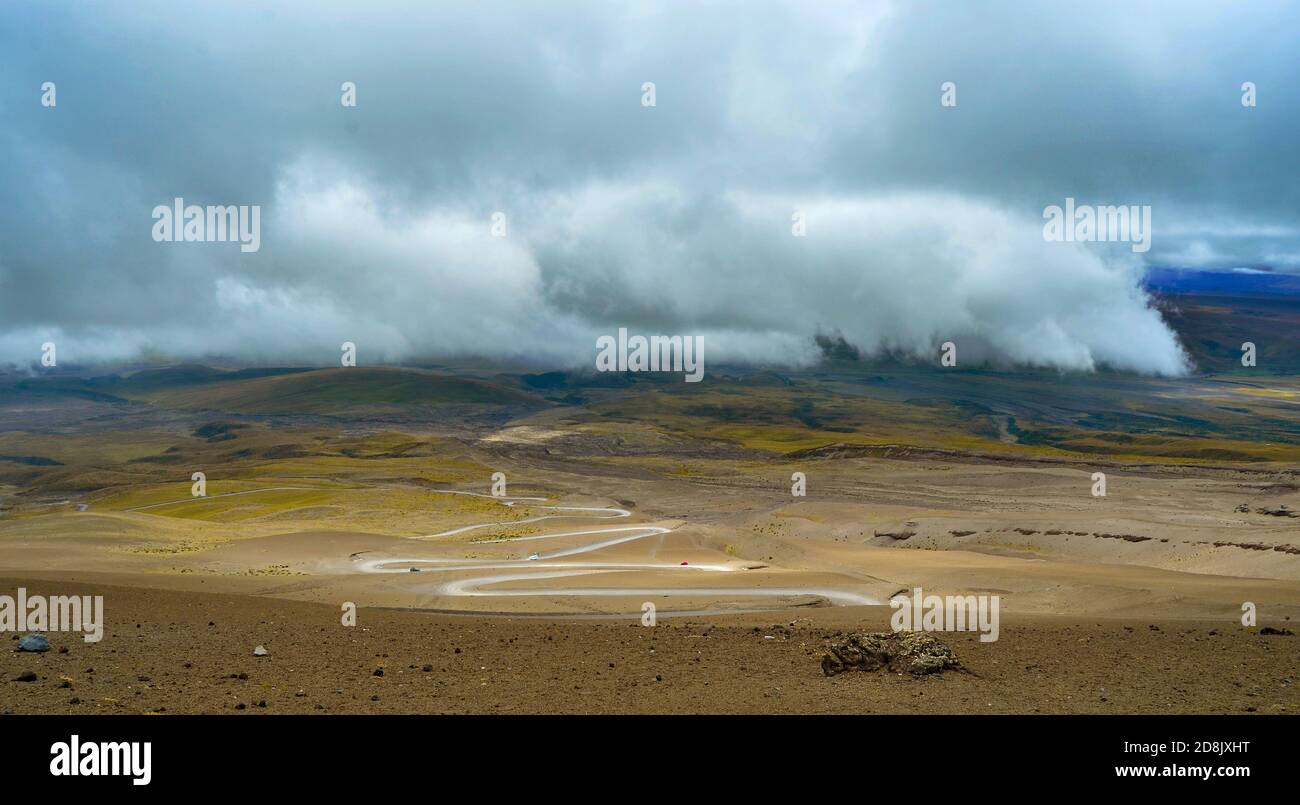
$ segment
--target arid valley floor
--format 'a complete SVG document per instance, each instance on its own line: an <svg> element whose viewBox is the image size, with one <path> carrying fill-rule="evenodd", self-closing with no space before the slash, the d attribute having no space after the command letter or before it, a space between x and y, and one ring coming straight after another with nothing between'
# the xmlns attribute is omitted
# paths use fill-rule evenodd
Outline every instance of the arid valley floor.
<svg viewBox="0 0 1300 805"><path fill-rule="evenodd" d="M1300 448L1296 377L1211 375L1175 381L1115 377L1083 380L974 372L940 379L937 369L831 369L808 376L736 371L696 390L658 382L603 383L558 373L471 372L456 367L241 371L182 366L98 375L11 379L0 394L0 592L104 595L106 628L101 643L53 632L49 653L0 652L0 704L6 712L273 712L1298 713L1300 600ZM968 670L920 678L879 672L823 676L819 659L836 633L889 630L889 597L918 587L929 593L1000 596L1000 639L984 644L972 633L943 634ZM791 495L793 473L806 476L806 496ZM657 625L641 625L644 603L656 605ZM1094 472L1106 473L1107 495L1094 496ZM1242 626L1244 603L1255 605L1258 624ZM341 621L346 602L356 604L356 626ZM196 472L206 476L205 497L192 495ZM507 488L492 496L494 472Z"/></svg>

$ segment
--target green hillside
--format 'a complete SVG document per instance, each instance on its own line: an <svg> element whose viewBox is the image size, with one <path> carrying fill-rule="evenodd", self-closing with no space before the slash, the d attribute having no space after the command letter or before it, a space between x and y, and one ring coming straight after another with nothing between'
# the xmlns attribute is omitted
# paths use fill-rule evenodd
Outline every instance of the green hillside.
<svg viewBox="0 0 1300 805"><path fill-rule="evenodd" d="M455 405L501 405L542 407L547 404L536 395L475 379L393 368L339 368L297 372L242 379L214 379L172 387L153 383L143 390L129 389L122 396L164 407L192 410L211 410L252 414L338 414L378 407L406 407L425 408Z"/></svg>

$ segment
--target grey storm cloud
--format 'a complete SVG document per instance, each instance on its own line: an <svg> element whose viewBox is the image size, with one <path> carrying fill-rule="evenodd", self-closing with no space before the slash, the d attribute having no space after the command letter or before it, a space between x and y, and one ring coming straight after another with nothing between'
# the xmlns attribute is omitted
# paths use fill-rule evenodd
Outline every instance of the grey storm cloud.
<svg viewBox="0 0 1300 805"><path fill-rule="evenodd" d="M475 356L590 366L596 337L617 330L705 335L710 359L800 364L815 360L814 334L836 331L861 349L930 356L947 339L971 346L965 355L1026 365L1178 374L1187 367L1178 343L1138 288L1144 265L1300 270L1300 186L1294 135L1300 125L1300 13L1286 3L1217 4L849 3L188 4L140 3L89 6L75 3L4 4L0 16L0 363L29 364L51 340L65 362L97 362L151 355L330 364L348 340L369 360ZM1045 243L1042 210L1069 197L1083 204L1152 206L1152 249L1136 255L1123 244ZM179 196L191 204L261 205L261 250L250 254L229 243L155 243L151 210ZM956 84L957 106L940 106L940 84ZM357 84L356 108L340 104L342 82ZM507 238L490 236L491 216L506 213ZM56 83L57 107L40 105L42 83ZM1242 83L1257 85L1258 106L1242 107ZM641 105L643 83L655 83L656 106ZM806 238L790 232L795 211L806 221Z"/></svg>

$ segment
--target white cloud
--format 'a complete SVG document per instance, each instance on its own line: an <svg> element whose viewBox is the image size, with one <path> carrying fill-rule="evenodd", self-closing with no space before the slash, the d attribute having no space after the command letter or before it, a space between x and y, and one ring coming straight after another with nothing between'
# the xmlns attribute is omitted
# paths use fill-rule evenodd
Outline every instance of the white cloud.
<svg viewBox="0 0 1300 805"><path fill-rule="evenodd" d="M867 351L891 349L930 359L938 342L957 339L964 358L1083 369L1104 365L1174 374L1184 365L1173 336L1138 291L1135 258L1108 247L1042 243L1040 210L1069 196L1083 203L1152 204L1155 234L1147 264L1300 268L1294 132L1300 124L1293 8L1265 2L1243 16L1218 4L1194 3L1174 15L1124 4L803 3L629 4L384 4L359 19L349 6L193 4L183 25L165 3L68 10L58 3L0 5L0 31L20 31L0 49L0 144L15 157L0 164L0 361L27 362L35 332L89 340L72 353L129 358L136 350L329 364L345 339L377 359L484 355L560 365L588 364L595 336L619 327L707 336L711 360L809 362L813 333L838 330ZM262 204L262 251L248 256L218 244L153 244L150 209L179 195L195 203ZM58 68L59 109L41 109L31 90ZM1260 84L1260 106L1243 110L1236 90L1244 79ZM791 211L808 213L808 238L789 237ZM358 107L339 105L340 81L358 82ZM939 107L940 82L957 82L959 106ZM489 237L490 214L507 213L509 238ZM657 83L658 106L640 107L641 82Z"/></svg>

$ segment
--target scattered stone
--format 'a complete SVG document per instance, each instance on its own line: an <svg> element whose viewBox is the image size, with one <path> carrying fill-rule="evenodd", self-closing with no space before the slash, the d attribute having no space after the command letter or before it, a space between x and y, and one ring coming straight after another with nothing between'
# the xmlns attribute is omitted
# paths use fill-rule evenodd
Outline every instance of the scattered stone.
<svg viewBox="0 0 1300 805"><path fill-rule="evenodd" d="M915 531L908 529L895 532L887 532L873 531L873 537L888 537L897 541L905 541L916 535Z"/></svg>
<svg viewBox="0 0 1300 805"><path fill-rule="evenodd" d="M1295 633L1288 629L1265 626L1259 630L1259 635L1288 636L1293 636Z"/></svg>
<svg viewBox="0 0 1300 805"><path fill-rule="evenodd" d="M430 664L425 664L422 669L425 672L432 672L433 668L434 667Z"/></svg>
<svg viewBox="0 0 1300 805"><path fill-rule="evenodd" d="M383 668L376 668L373 672L373 676L378 677L384 677L384 672Z"/></svg>
<svg viewBox="0 0 1300 805"><path fill-rule="evenodd" d="M31 671L24 671L17 676L13 681L20 682L36 682L38 679L36 674Z"/></svg>
<svg viewBox="0 0 1300 805"><path fill-rule="evenodd" d="M32 634L21 638L18 642L17 651L22 652L44 652L50 649L48 638L44 635L36 634Z"/></svg>
<svg viewBox="0 0 1300 805"><path fill-rule="evenodd" d="M873 671L883 669L898 673L904 672L919 676L951 669L965 670L949 647L929 633L902 631L901 632L853 633L842 639L833 641L822 659L822 668L825 675L830 676L849 670Z"/></svg>
<svg viewBox="0 0 1300 805"><path fill-rule="evenodd" d="M262 645L257 645L253 651L253 656L267 656L269 653L266 648Z"/></svg>
<svg viewBox="0 0 1300 805"><path fill-rule="evenodd" d="M1128 534L1115 534L1094 532L1092 536L1105 539L1116 539L1134 543L1149 541L1151 537Z"/></svg>
<svg viewBox="0 0 1300 805"><path fill-rule="evenodd" d="M1275 509L1271 509L1264 507L1256 510L1261 514L1271 516L1293 518L1300 516L1300 513L1290 509L1284 504Z"/></svg>

